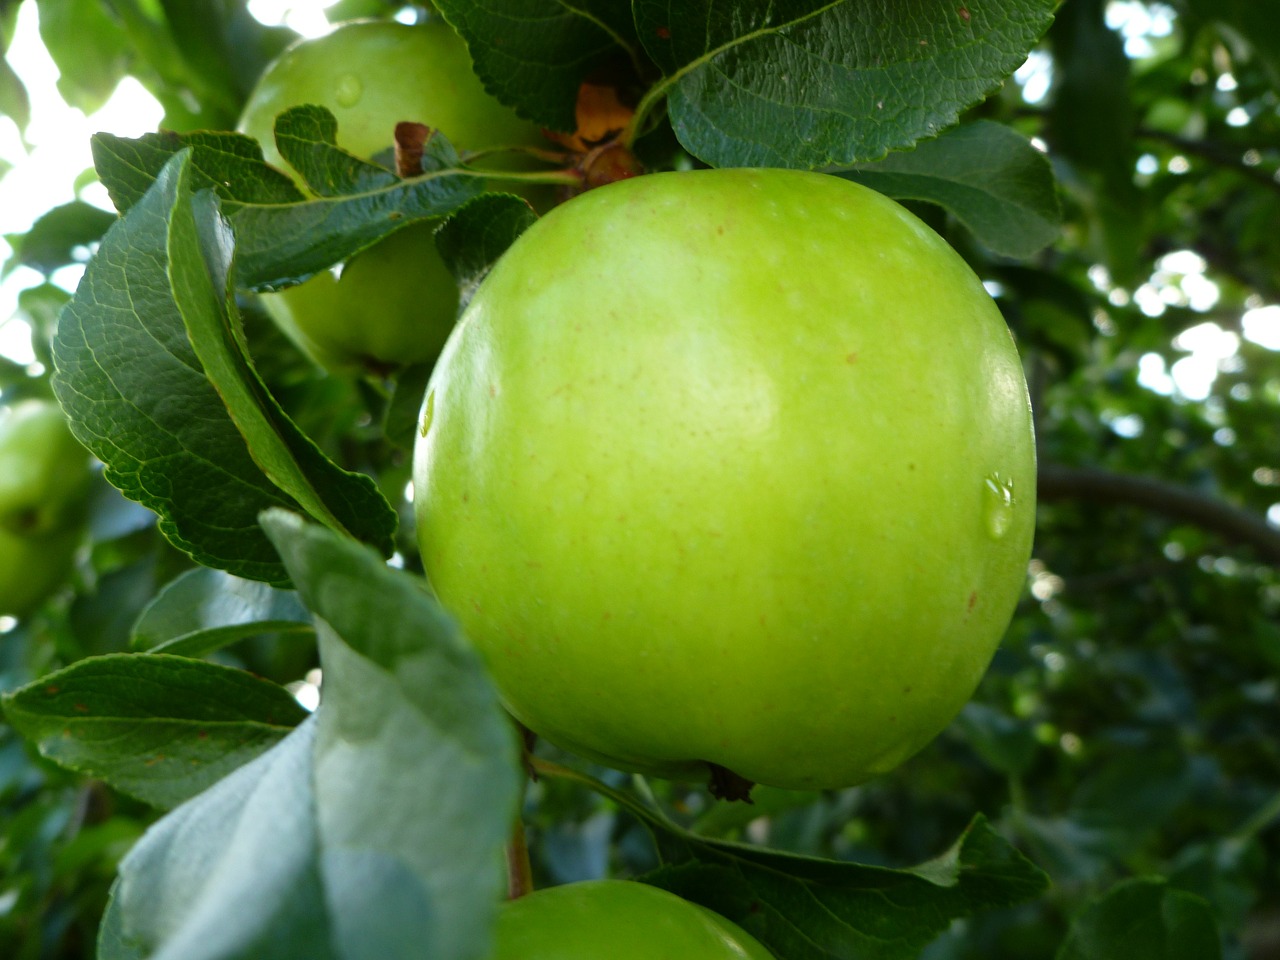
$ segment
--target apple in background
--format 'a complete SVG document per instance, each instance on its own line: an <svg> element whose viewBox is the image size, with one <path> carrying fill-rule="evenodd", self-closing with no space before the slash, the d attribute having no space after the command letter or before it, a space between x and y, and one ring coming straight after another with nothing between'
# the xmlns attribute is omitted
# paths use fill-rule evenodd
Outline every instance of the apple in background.
<svg viewBox="0 0 1280 960"><path fill-rule="evenodd" d="M394 146L394 126L401 121L420 122L442 131L459 150L543 145L540 130L488 95L474 73L464 42L444 21L436 19L415 26L383 21L351 21L320 38L300 40L288 48L265 70L246 104L238 129L261 142L267 162L293 173L274 145L274 118L289 108L307 103L324 106L336 116L338 146L366 160ZM437 222L410 225L347 261L338 276L326 271L291 289L261 296L263 304L276 323L313 359L331 371L380 371L435 358L455 320L459 300L455 283L439 256L432 237ZM508 169L521 161L507 158Z"/></svg>
<svg viewBox="0 0 1280 960"><path fill-rule="evenodd" d="M637 882L604 880L550 887L502 904L495 932L495 947L488 960L709 960L774 960L771 954L744 930L719 915L661 889Z"/></svg>
<svg viewBox="0 0 1280 960"><path fill-rule="evenodd" d="M481 284L440 357L425 397L413 467L418 534L427 578L485 656L507 706L530 730L570 750L619 768L679 779L712 775L719 793L739 795L746 780L795 790L846 787L893 769L930 741L970 698L1005 630L1024 582L1034 523L1035 457L1029 401L1017 350L998 309L962 258L919 220L884 196L835 176L779 170L713 170L648 175L602 187L555 208L518 239Z"/></svg>
<svg viewBox="0 0 1280 960"><path fill-rule="evenodd" d="M75 551L83 534L84 506L91 477L90 456L72 434L58 405L50 401L27 400L0 407L0 615L23 615L31 610L69 576Z"/></svg>

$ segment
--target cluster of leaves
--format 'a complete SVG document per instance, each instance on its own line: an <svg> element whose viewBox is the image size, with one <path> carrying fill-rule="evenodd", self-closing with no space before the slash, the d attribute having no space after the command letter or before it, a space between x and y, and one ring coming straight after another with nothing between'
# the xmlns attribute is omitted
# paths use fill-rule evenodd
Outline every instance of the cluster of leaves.
<svg viewBox="0 0 1280 960"><path fill-rule="evenodd" d="M640 875L740 921L783 958L1266 957L1280 914L1280 757L1268 732L1279 728L1276 537L1259 518L1273 501L1280 358L1247 341L1200 401L1141 385L1139 364L1178 359L1177 334L1207 320L1238 333L1244 310L1280 300L1275 223L1280 193L1280 29L1248 4L1183 0L1148 55L1130 58L1101 0L1066 1L1033 0L989 4L756 2L523 2L518 19L460 0L435 6L468 40L481 77L499 96L551 130L571 131L581 83L607 77L635 107L633 127L618 134L653 166L768 164L833 170L912 204L992 283L1028 364L1042 451L1041 516L1029 593L979 694L950 731L898 772L861 788L817 795L758 789L753 806L712 804L699 787L631 781L540 747L524 809L538 882ZM325 200L309 202L231 128L248 86L285 36L255 23L239 2L37 1L68 101L91 107L130 73L164 104L166 134L95 140L95 166L122 218L79 202L52 211L14 243L11 261L48 274L98 246L74 300L48 283L22 295L42 366L0 368L3 399L53 390L105 469L77 578L35 616L0 628L0 690L8 691L0 742L0 953L22 959L91 956L102 915L101 958L478 956L503 881L494 866L520 800L518 753L477 661L422 588L403 490L424 370L352 382L314 371L256 311L251 293L306 277L415 219L450 216L438 240L464 291L528 220L461 167L445 141L434 140L421 176L404 179L336 148L331 116L308 107L284 116L281 153ZM1179 300L1163 257L1191 250L1221 294L1209 314ZM1054 80L1043 106L1000 84L1036 45ZM323 662L324 707L309 716L290 694ZM24 124L22 84L2 74L0 109ZM392 15L401 4L347 0L329 15ZM1141 287L1174 291L1156 310Z"/></svg>

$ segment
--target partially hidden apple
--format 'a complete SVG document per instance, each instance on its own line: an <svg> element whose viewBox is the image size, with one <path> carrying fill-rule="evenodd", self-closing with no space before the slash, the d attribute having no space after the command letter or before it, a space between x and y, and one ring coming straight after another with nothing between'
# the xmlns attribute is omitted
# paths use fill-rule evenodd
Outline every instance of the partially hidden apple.
<svg viewBox="0 0 1280 960"><path fill-rule="evenodd" d="M89 455L72 434L57 404L40 400L27 400L0 407L0 615L23 615L35 607L67 577L83 531L84 505L91 476Z"/></svg>
<svg viewBox="0 0 1280 960"><path fill-rule="evenodd" d="M488 95L474 72L463 40L439 18L415 26L385 21L351 21L320 38L300 40L285 50L264 72L246 104L238 129L260 141L267 162L293 174L276 147L273 130L277 115L303 103L324 106L336 116L338 145L366 160L394 147L394 127L401 121L420 122L442 131L458 149L475 150L545 144L538 129ZM455 284L438 253L432 236L438 222L410 225L350 259L338 270L318 274L299 286L262 297L263 306L285 333L319 364L333 371L379 371L435 358L455 319L459 300Z"/></svg>
<svg viewBox="0 0 1280 960"><path fill-rule="evenodd" d="M1025 580L1034 524L1035 457L1028 391L1011 333L978 278L945 242L902 207L868 188L825 174L745 169L653 174L599 188L554 209L518 239L482 283L440 357L423 404L413 472L418 534L427 577L485 657L509 711L532 731L570 750L619 768L681 779L711 772L718 791L732 795L747 781L797 789L846 787L896 767L933 738L970 698L1006 628Z"/></svg>
<svg viewBox="0 0 1280 960"><path fill-rule="evenodd" d="M725 918L659 888L631 881L606 880L583 882L548 888L505 902L500 909L490 960L709 960L773 960L772 956L757 940Z"/></svg>

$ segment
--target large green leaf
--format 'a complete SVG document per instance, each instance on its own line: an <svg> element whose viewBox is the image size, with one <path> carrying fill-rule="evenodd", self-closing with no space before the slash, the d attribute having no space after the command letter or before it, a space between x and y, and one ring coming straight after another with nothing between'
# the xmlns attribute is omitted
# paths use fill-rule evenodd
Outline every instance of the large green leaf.
<svg viewBox="0 0 1280 960"><path fill-rule="evenodd" d="M104 780L118 789L159 807L174 807L192 797L277 743L308 714L283 688L236 669L178 656L116 654L82 660L3 697L5 718L45 756L63 766Z"/></svg>
<svg viewBox="0 0 1280 960"><path fill-rule="evenodd" d="M388 550L396 518L369 477L339 470L292 424L267 393L245 355L229 286L232 239L208 191L195 196L189 154L174 156L148 192L110 229L71 303L63 311L54 348L54 387L78 437L106 465L105 476L128 496L157 512L164 535L200 562L244 577L278 583L286 580L275 553L257 525L257 513L271 505L301 507L318 518Z"/></svg>
<svg viewBox="0 0 1280 960"><path fill-rule="evenodd" d="M426 592L421 581L387 567L369 550L289 514L275 514L263 520L301 593L319 619L325 695L317 716L272 750L160 821L126 858L103 929L99 960L146 957L156 960L477 960L487 954L488 930L505 885L502 849L517 810L521 779L514 735L477 656Z"/></svg>
<svg viewBox="0 0 1280 960"><path fill-rule="evenodd" d="M347 184L344 191L306 202L284 174L264 164L257 142L240 134L152 134L133 140L98 134L93 141L95 165L119 210L127 210L143 196L174 154L191 147L192 190L211 187L221 200L221 212L233 229L236 242L236 278L239 285L261 290L295 283L375 243L386 235L417 221L446 215L485 190L485 176L467 170L435 169L412 179L401 179L392 172L364 163L360 178ZM313 151L333 158L332 125L298 123L291 127L289 151L296 156ZM295 108L299 119L313 118L323 107ZM320 138L308 144L301 141L307 129Z"/></svg>
<svg viewBox="0 0 1280 960"><path fill-rule="evenodd" d="M535 768L545 776L574 779L583 782L638 818L653 835L663 865L641 879L701 904L737 922L784 960L911 960L957 918L1030 900L1045 890L1049 879L978 815L948 852L915 868L897 869L799 856L765 848L703 838L671 822L654 807L629 794L557 765L535 760Z"/></svg>
<svg viewBox="0 0 1280 960"><path fill-rule="evenodd" d="M665 95L675 133L690 153L715 166L775 166L813 168L871 160L939 133L1003 82L1022 62L1049 25L1057 0L1007 0L1001 3L939 3L934 0L897 0L889 4L856 0L782 0L771 3L717 3L712 0L636 0L638 34L666 77L648 96Z"/></svg>
<svg viewBox="0 0 1280 960"><path fill-rule="evenodd" d="M279 590L262 583L238 578L212 568L198 568L186 572L165 586L143 611L134 626L132 642L135 649L191 656L201 656L244 638L271 632L311 632L310 616L292 591Z"/></svg>
<svg viewBox="0 0 1280 960"><path fill-rule="evenodd" d="M1054 241L1059 234L1061 211L1048 158L1024 137L1003 125L988 121L979 121L952 129L937 138L920 142L913 150L891 153L881 161L863 164L841 174L897 199L921 200L941 205L963 223L982 243L997 254L1026 258Z"/></svg>
<svg viewBox="0 0 1280 960"><path fill-rule="evenodd" d="M498 96L532 118L556 129L572 129L578 85L601 62L630 66L630 73L647 83L660 74L639 104L643 116L664 100L678 139L691 153L713 166L772 166L814 168L872 160L940 133L1013 73L1049 26L1057 0L1008 0L1002 3L940 4L931 0L866 3L855 0L784 0L777 2L691 0L635 0L634 24L625 18L626 6L602 1L569 5L552 0L524 0L499 6L442 0L441 11L468 41L479 74Z"/></svg>

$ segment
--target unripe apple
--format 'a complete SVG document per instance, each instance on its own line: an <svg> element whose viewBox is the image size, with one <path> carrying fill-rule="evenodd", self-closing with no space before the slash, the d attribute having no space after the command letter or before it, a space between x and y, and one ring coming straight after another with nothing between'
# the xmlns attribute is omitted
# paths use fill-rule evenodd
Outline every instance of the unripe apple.
<svg viewBox="0 0 1280 960"><path fill-rule="evenodd" d="M544 889L501 905L490 960L708 960L773 960L772 955L744 930L719 915L661 889L637 882L606 880L570 884Z"/></svg>
<svg viewBox="0 0 1280 960"><path fill-rule="evenodd" d="M893 768L934 738L970 697L1002 636L1025 580L1034 522L1035 458L1028 393L1011 333L978 278L944 241L899 205L872 191L834 176L778 170L713 170L649 175L600 188L556 208L519 238L485 279L443 351L426 394L413 466L418 533L426 575L487 660L508 709L531 730L573 751L619 768L678 778L721 768L746 780L794 789L846 787Z"/></svg>
<svg viewBox="0 0 1280 960"><path fill-rule="evenodd" d="M261 142L267 162L293 173L275 146L273 132L276 116L294 105L323 105L336 116L338 145L366 160L394 146L394 127L401 121L420 122L442 131L458 149L474 150L506 146L534 146L543 142L539 130L488 95L474 72L464 43L446 23L436 18L418 26L382 21L353 21L320 38L300 40L285 50L264 72L247 102L238 128ZM456 318L458 299L455 283L439 256L432 237L437 221L411 225L347 261L338 275L325 271L297 287L261 297L264 306L279 326L313 359L332 370L380 369L434 359Z"/></svg>
<svg viewBox="0 0 1280 960"><path fill-rule="evenodd" d="M89 455L71 433L60 408L54 403L34 399L0 407L0 615L21 615L33 608L67 577L82 531L84 503L91 475Z"/></svg>

